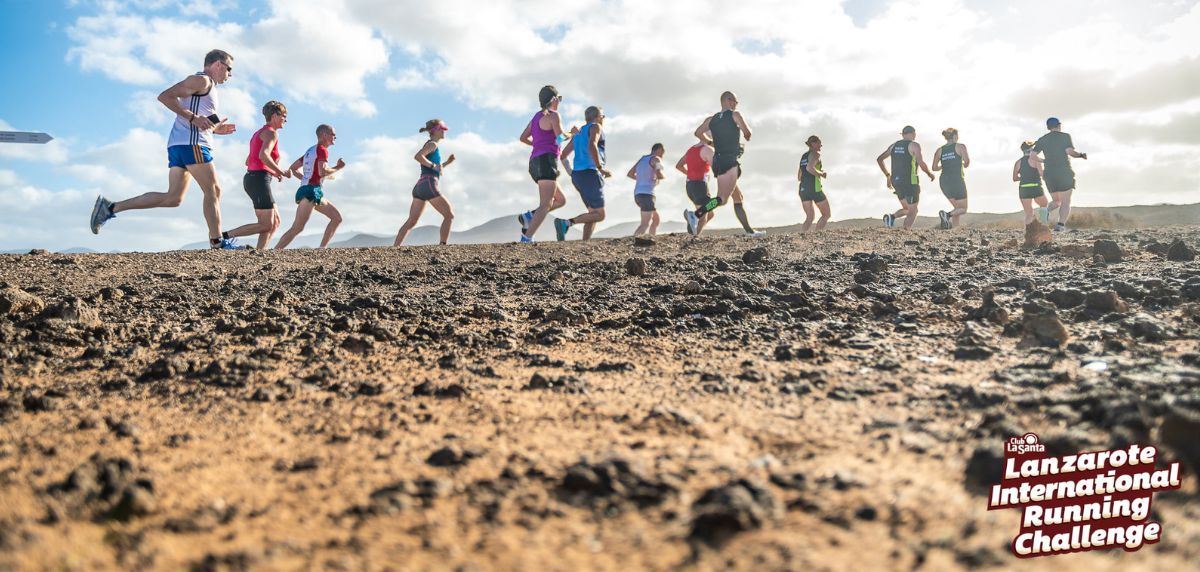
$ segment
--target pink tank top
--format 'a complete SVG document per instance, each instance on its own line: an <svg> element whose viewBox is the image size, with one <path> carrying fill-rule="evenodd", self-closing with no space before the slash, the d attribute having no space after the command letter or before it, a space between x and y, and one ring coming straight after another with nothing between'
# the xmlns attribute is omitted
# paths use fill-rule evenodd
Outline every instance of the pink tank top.
<svg viewBox="0 0 1200 572"><path fill-rule="evenodd" d="M266 171L267 167L263 163L260 158L260 154L263 142L260 136L263 131L269 129L275 132L275 129L269 125L265 125L256 132L252 137L250 143L250 152L247 161L247 169L250 171ZM271 151L270 156L278 165L279 156L278 141Z"/></svg>
<svg viewBox="0 0 1200 572"><path fill-rule="evenodd" d="M533 148L531 154L531 158L547 154L552 154L557 158L560 152L557 137L552 129L542 129L539 125L539 121L543 116L543 111L538 111L532 119L530 127L531 129Z"/></svg>

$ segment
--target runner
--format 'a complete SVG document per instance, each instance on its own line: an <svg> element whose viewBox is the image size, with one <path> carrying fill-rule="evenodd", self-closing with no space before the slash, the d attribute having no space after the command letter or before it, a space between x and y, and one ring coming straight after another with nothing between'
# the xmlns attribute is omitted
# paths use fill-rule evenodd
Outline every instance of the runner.
<svg viewBox="0 0 1200 572"><path fill-rule="evenodd" d="M740 113L736 111L738 100L733 92L725 91L721 97L722 111L708 118L696 129L695 134L698 138L711 138L715 152L712 161L712 170L717 179L718 192L716 197L699 207L695 211L685 210L684 215L689 233L698 237L707 223L711 219L705 215L727 202L737 189L737 183L742 171L738 161L744 150L741 140L743 136L748 142L753 134Z"/></svg>
<svg viewBox="0 0 1200 572"><path fill-rule="evenodd" d="M1043 166L1041 161L1031 151L1036 144L1032 141L1026 141L1021 145L1022 157L1014 163L1013 176L1013 181L1019 183L1019 196L1025 215L1024 222L1027 227L1041 216L1047 206L1047 200L1042 186ZM1041 207L1036 215L1032 206L1033 201Z"/></svg>
<svg viewBox="0 0 1200 572"><path fill-rule="evenodd" d="M606 167L606 143L602 127L605 117L601 108L597 106L590 106L585 111L585 125L577 133L573 133L561 154L561 163L571 174L572 183L580 195L587 212L569 219L554 218L554 225L557 241L564 241L569 228L575 224L583 224L583 240L590 240L596 224L605 219L604 179L613 175ZM573 168L569 158L573 152L575 157Z"/></svg>
<svg viewBox="0 0 1200 572"><path fill-rule="evenodd" d="M440 178L445 169L457 159L452 153L443 164L438 143L445 137L445 132L449 130L448 126L439 119L430 119L418 133L429 133L429 139L413 158L420 164L421 174L412 191L413 200L409 210L409 217L399 230L393 245L399 247L417 222L428 202L443 218L439 231L439 240L442 245L447 244L454 215L451 205L439 192Z"/></svg>
<svg viewBox="0 0 1200 572"><path fill-rule="evenodd" d="M535 114L520 136L520 141L532 147L529 163L529 174L538 185L539 195L539 205L535 210L526 212L517 216L522 230L520 242L533 242L533 237L549 212L565 205L565 197L557 182L558 175L559 137L563 136L561 118L557 111L562 99L554 86L546 85L539 92L540 111Z"/></svg>
<svg viewBox="0 0 1200 572"><path fill-rule="evenodd" d="M287 107L277 101L270 101L261 109L266 122L250 139L250 150L246 160L247 171L243 179L243 187L253 204L257 222L244 225L222 234L223 239L236 243L236 237L258 234L256 249L261 250L266 249L270 239L280 225L280 219L271 188L271 178L281 181L283 177L291 177L291 170L286 171L277 164L280 156L278 145L278 130L282 129L287 120Z"/></svg>
<svg viewBox="0 0 1200 572"><path fill-rule="evenodd" d="M183 80L159 94L158 101L177 116L168 137L169 184L167 192L151 192L119 202L112 202L98 195L90 220L91 231L98 235L100 227L120 213L128 210L179 207L193 177L204 192L203 211L208 229L210 247L214 249L235 249L236 245L222 238L219 201L221 191L211 153L212 135L227 135L235 132L236 126L218 117L219 101L216 86L225 83L232 75L232 56L225 51L214 49L206 54L203 70Z"/></svg>
<svg viewBox="0 0 1200 572"><path fill-rule="evenodd" d="M957 228L961 215L967 213L968 205L967 192L964 169L970 167L970 160L966 146L958 142L958 131L954 128L948 128L941 133L948 143L943 146L935 153L932 166L933 171L943 171L939 180L942 192L954 208L949 212L939 211L940 224L943 229Z"/></svg>
<svg viewBox="0 0 1200 572"><path fill-rule="evenodd" d="M316 128L317 144L309 148L305 154L291 165L289 170L304 183L296 192L295 199L297 206L296 215L292 226L277 242L275 249L284 249L303 230L314 209L330 219L319 247L326 248L342 220L342 216L336 207L324 197L322 183L324 179L342 170L346 164L340 157L333 168L328 167L328 147L334 145L337 134L332 126L322 124ZM298 171L303 167L303 172Z"/></svg>
<svg viewBox="0 0 1200 572"><path fill-rule="evenodd" d="M814 216L814 202L821 212L821 216L816 225L817 232L824 229L830 217L830 208L826 196L823 191L822 179L827 178L827 173L822 170L821 153L822 143L818 136L812 134L806 141L809 150L803 154L800 163L798 177L799 183L799 194L806 217L801 230L801 234L805 234L810 230Z"/></svg>
<svg viewBox="0 0 1200 572"><path fill-rule="evenodd" d="M1063 132L1059 118L1051 117L1045 122L1049 132L1038 139L1032 150L1032 154L1044 153L1044 176L1046 187L1053 198L1048 207L1049 212L1059 209L1058 220L1054 227L1055 232L1065 231L1067 222L1070 216L1072 195L1075 188L1075 174L1069 161L1072 157L1087 160L1087 154L1076 151L1070 135Z"/></svg>
<svg viewBox="0 0 1200 572"><path fill-rule="evenodd" d="M685 190L688 198L698 210L712 199L708 186L711 164L714 152L706 133L698 137L698 142L690 147L683 157L681 157L675 167L686 177ZM705 223L716 214L710 211L704 215Z"/></svg>
<svg viewBox="0 0 1200 572"><path fill-rule="evenodd" d="M640 158L626 175L635 181L634 200L640 210L641 218L639 226L635 230L632 236L640 236L647 233L651 236L655 236L660 222L660 217L656 209L654 189L665 176L663 172L662 158L665 153L663 143L654 143L651 149L651 153Z"/></svg>
<svg viewBox="0 0 1200 572"><path fill-rule="evenodd" d="M931 182L934 176L922 158L920 145L915 142L916 132L912 126L905 126L902 131L902 138L887 148L877 159L877 164L884 173L888 188L893 190L901 205L900 209L891 214L885 214L883 218L887 227L894 227L897 216L905 215L904 228L910 229L917 218L920 189L918 167L929 176ZM891 174L884 165L884 159L891 157Z"/></svg>

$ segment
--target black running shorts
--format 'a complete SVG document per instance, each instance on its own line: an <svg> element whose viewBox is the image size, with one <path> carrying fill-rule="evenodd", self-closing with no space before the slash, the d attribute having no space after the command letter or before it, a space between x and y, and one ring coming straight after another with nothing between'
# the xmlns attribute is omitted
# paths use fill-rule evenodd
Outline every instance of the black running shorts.
<svg viewBox="0 0 1200 572"><path fill-rule="evenodd" d="M1052 193L1064 192L1074 190L1075 186L1075 176L1072 170L1056 170L1046 169L1044 172L1044 180L1048 191Z"/></svg>
<svg viewBox="0 0 1200 572"><path fill-rule="evenodd" d="M721 154L717 154L713 156L712 165L712 170L715 176L719 176L736 167L738 169L737 176L740 177L742 173L739 161L739 157L735 156Z"/></svg>
<svg viewBox="0 0 1200 572"><path fill-rule="evenodd" d="M655 195L644 193L634 194L635 203L639 207L641 212L652 212L656 210L655 201Z"/></svg>
<svg viewBox="0 0 1200 572"><path fill-rule="evenodd" d="M531 158L529 162L529 173L535 182L546 180L555 181L559 176L558 158L552 153L546 153Z"/></svg>
<svg viewBox="0 0 1200 572"><path fill-rule="evenodd" d="M946 198L954 200L962 200L967 199L967 189L965 183L965 179L961 177L943 176L939 180L941 190Z"/></svg>
<svg viewBox="0 0 1200 572"><path fill-rule="evenodd" d="M920 188L919 184L906 181L897 181L893 180L893 186L894 192L898 198L904 200L910 204L917 204L919 201Z"/></svg>
<svg viewBox="0 0 1200 572"><path fill-rule="evenodd" d="M700 207L708 203L712 198L709 192L707 181L703 180L688 180L685 186L687 197L696 207Z"/></svg>
<svg viewBox="0 0 1200 572"><path fill-rule="evenodd" d="M275 208L275 202L271 190L271 176L266 170L256 170L252 171L247 171L243 179L243 186L246 193L250 198L253 204L254 210L269 210Z"/></svg>

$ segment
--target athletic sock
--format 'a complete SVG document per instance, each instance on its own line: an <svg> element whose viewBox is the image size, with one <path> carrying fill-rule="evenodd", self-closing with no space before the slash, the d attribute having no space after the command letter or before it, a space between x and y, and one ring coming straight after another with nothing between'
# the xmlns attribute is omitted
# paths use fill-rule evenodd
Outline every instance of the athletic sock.
<svg viewBox="0 0 1200 572"><path fill-rule="evenodd" d="M228 231L223 231L221 234L222 238L227 240L230 239L230 235L229 235Z"/></svg>
<svg viewBox="0 0 1200 572"><path fill-rule="evenodd" d="M736 216L746 233L753 233L756 231L750 225L743 204L739 202L735 202L733 206Z"/></svg>
<svg viewBox="0 0 1200 572"><path fill-rule="evenodd" d="M210 246L215 246L221 244L222 240L222 238L210 238Z"/></svg>
<svg viewBox="0 0 1200 572"><path fill-rule="evenodd" d="M718 207L722 204L720 197L714 197L697 209L694 213L698 218L703 216Z"/></svg>

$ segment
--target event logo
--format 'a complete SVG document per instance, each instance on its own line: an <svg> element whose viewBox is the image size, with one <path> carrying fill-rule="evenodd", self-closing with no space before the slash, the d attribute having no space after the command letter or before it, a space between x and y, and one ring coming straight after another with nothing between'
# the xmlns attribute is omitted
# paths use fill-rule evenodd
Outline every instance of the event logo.
<svg viewBox="0 0 1200 572"><path fill-rule="evenodd" d="M1036 434L1029 433L1006 440L1003 479L991 488L988 510L1022 508L1020 531L1011 544L1011 550L1018 557L1025 558L1120 547L1129 552L1160 541L1163 533L1161 523L1150 520L1152 497L1155 492L1181 488L1180 465L1177 461L1156 469L1157 451L1155 447L1136 444L1120 449L1086 452L1058 457L1047 457L1044 445Z"/></svg>

